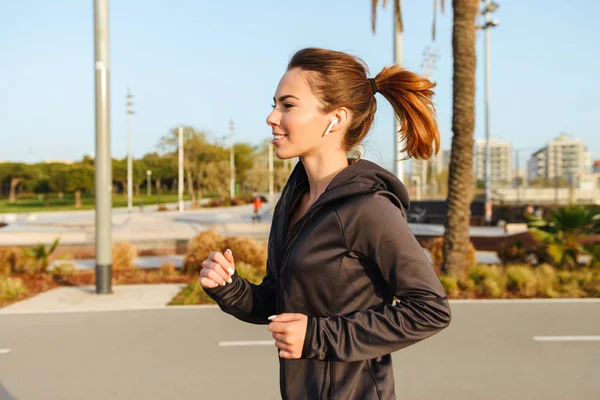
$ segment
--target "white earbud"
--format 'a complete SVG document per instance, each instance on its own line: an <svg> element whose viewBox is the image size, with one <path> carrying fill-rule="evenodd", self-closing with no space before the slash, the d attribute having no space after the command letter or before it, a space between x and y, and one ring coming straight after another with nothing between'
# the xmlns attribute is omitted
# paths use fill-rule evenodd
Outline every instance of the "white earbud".
<svg viewBox="0 0 600 400"><path fill-rule="evenodd" d="M332 118L331 122L327 128L324 134L324 136L327 136L330 132L331 128L332 130L333 125L337 124L338 121L336 117L333 117L333 120Z"/></svg>

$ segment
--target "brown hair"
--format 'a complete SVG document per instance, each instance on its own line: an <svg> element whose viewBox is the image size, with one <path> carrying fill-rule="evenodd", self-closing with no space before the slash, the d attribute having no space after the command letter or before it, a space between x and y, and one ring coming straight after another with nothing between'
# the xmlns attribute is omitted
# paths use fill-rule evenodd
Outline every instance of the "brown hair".
<svg viewBox="0 0 600 400"><path fill-rule="evenodd" d="M341 52L316 48L306 48L299 51L293 56L288 65L288 70L295 68L314 73L307 74L307 80L313 92L323 104L323 112L330 112L339 107L347 107L352 113L350 125L344 138L344 146L347 152L359 145L370 130L377 107L372 85L368 78L368 68L364 61L357 57ZM435 110L432 100L434 83L425 78L395 65L383 69L374 79L379 92L391 103L397 118L401 121L400 138L406 143L402 151L406 151L408 157L427 159L439 149L439 132L435 116Z"/></svg>

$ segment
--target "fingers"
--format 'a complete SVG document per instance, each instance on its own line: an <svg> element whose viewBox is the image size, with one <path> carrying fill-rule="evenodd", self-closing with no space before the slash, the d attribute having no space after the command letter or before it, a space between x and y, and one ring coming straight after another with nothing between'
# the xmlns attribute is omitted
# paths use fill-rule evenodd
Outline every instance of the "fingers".
<svg viewBox="0 0 600 400"><path fill-rule="evenodd" d="M202 264L201 275L203 270L206 273L215 272L212 276L219 277L214 281L220 284L224 284L231 279L230 274L218 263L210 260L205 260ZM204 276L210 276L209 274Z"/></svg>
<svg viewBox="0 0 600 400"><path fill-rule="evenodd" d="M230 251L226 251L226 254L231 257L229 261L226 256L219 252L212 253L212 260L217 263L221 265L225 271L229 272L229 276L234 274L234 267L233 258L230 253L232 251L228 250Z"/></svg>
<svg viewBox="0 0 600 400"><path fill-rule="evenodd" d="M207 288L211 288L211 289L216 287L220 285L213 280L205 277L201 277L200 279L200 283L202 287Z"/></svg>
<svg viewBox="0 0 600 400"><path fill-rule="evenodd" d="M280 333L285 334L289 332L289 327L290 326L285 323L283 323L273 322L268 325L268 330L273 333Z"/></svg>
<svg viewBox="0 0 600 400"><path fill-rule="evenodd" d="M303 314L289 313L282 313L282 314L270 316L268 319L274 322L282 322L280 323L291 322L296 321L301 319L302 315Z"/></svg>

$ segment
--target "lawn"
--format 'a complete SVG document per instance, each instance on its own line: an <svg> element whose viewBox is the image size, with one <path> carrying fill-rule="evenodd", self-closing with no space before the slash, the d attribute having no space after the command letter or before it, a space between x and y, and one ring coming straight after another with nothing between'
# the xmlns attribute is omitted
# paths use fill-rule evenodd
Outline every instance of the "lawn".
<svg viewBox="0 0 600 400"><path fill-rule="evenodd" d="M59 200L57 194L47 195L42 199L35 195L24 195L19 197L15 203L9 204L7 198L0 198L0 213L25 213L45 211L56 211L77 210L74 205L75 201L74 195L70 194L65 194L63 199ZM144 206L161 203L175 203L179 200L177 194L163 194L161 195L142 195L133 197L133 207L139 207L142 203ZM94 195L82 195L82 207L78 210L85 210L94 209L95 205ZM121 194L114 195L112 204L113 208L127 207L127 198ZM189 196L184 196L184 200L189 200Z"/></svg>

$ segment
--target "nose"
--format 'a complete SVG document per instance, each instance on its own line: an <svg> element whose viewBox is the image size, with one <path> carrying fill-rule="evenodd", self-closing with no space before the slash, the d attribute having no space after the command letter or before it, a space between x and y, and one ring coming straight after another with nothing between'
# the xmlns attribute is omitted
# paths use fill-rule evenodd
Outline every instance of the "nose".
<svg viewBox="0 0 600 400"><path fill-rule="evenodd" d="M273 109L271 113L267 116L266 121L267 124L272 128L279 125L280 119L280 113L275 109Z"/></svg>

